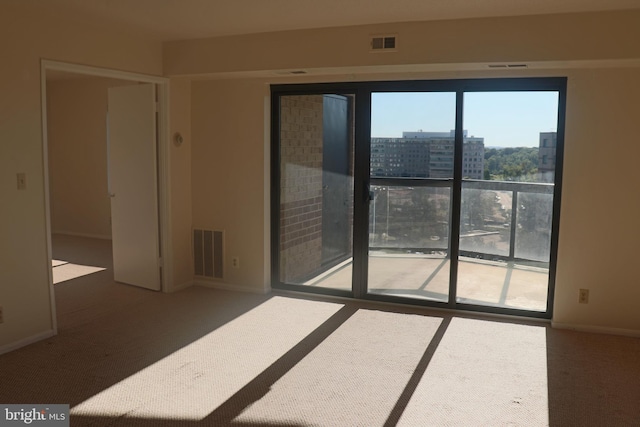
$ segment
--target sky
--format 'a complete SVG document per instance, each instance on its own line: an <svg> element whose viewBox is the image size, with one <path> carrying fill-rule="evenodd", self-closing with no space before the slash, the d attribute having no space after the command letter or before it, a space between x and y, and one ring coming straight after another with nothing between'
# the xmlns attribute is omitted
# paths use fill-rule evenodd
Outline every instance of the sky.
<svg viewBox="0 0 640 427"><path fill-rule="evenodd" d="M558 92L467 92L464 96L464 113L463 126L468 132L468 136L484 137L485 147L537 147L539 143L539 133L557 131ZM410 93L372 93L372 137L401 137L403 131L446 132L455 129L455 93L421 92Z"/></svg>

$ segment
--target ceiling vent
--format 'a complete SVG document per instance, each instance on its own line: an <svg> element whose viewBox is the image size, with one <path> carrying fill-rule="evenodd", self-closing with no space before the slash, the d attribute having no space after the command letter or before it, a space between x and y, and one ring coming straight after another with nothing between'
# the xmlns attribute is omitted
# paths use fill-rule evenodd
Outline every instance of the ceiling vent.
<svg viewBox="0 0 640 427"><path fill-rule="evenodd" d="M307 71L303 70L286 70L282 71L275 71L274 74L279 75L303 75L308 73Z"/></svg>
<svg viewBox="0 0 640 427"><path fill-rule="evenodd" d="M528 68L528 64L490 64L489 63L488 68L493 69L519 69Z"/></svg>
<svg viewBox="0 0 640 427"><path fill-rule="evenodd" d="M389 52L396 51L397 44L396 41L396 35L375 35L371 37L370 44L370 52Z"/></svg>

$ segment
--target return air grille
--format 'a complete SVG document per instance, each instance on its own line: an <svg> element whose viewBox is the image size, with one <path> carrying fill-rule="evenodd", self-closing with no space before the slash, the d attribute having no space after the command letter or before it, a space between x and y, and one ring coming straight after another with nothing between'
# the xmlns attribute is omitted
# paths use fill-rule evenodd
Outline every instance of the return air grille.
<svg viewBox="0 0 640 427"><path fill-rule="evenodd" d="M193 234L194 272L196 276L215 278L223 278L223 232L210 230L194 229Z"/></svg>
<svg viewBox="0 0 640 427"><path fill-rule="evenodd" d="M379 52L380 51L396 51L396 35L375 35L371 37L370 46L371 51Z"/></svg>

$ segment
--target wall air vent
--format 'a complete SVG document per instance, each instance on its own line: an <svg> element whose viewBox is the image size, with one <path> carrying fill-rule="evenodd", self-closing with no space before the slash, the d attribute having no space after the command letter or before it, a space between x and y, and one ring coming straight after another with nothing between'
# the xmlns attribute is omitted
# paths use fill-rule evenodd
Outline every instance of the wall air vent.
<svg viewBox="0 0 640 427"><path fill-rule="evenodd" d="M282 71L275 71L274 74L279 75L304 75L308 73L307 71L303 70L286 70Z"/></svg>
<svg viewBox="0 0 640 427"><path fill-rule="evenodd" d="M396 51L397 46L396 39L396 35L375 35L371 36L370 45L370 52L389 52Z"/></svg>
<svg viewBox="0 0 640 427"><path fill-rule="evenodd" d="M490 64L489 63L488 68L493 69L519 69L528 68L528 64Z"/></svg>
<svg viewBox="0 0 640 427"><path fill-rule="evenodd" d="M194 272L196 276L215 278L223 278L223 232L210 230L194 229L193 236Z"/></svg>

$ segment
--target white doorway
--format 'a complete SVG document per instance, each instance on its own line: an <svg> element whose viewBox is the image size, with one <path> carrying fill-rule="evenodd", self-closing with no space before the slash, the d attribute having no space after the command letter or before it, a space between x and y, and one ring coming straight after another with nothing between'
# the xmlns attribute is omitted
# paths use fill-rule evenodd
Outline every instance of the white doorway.
<svg viewBox="0 0 640 427"><path fill-rule="evenodd" d="M109 80L115 91L115 95L104 93L104 100L112 98L117 105L111 113L109 122L117 122L117 117L125 117L116 127L110 126L110 132L119 132L118 139L122 138L124 128L131 134L133 125L133 138L140 137L140 131L148 141L141 151L138 145L125 140L118 144L107 144L106 128L107 116L104 117L105 134L103 155L109 184L107 189L100 186L99 200L93 207L101 213L91 213L102 217L95 228L96 232L85 232L93 228L80 229L76 234L81 237L113 239L114 269L114 280L152 290L166 290L171 266L165 260L170 259L167 178L168 153L167 122L168 79L50 61L42 61L42 102L43 139L47 241L49 262L54 263L52 247L52 232L61 227L58 221L53 221L51 173L49 166L50 145L48 127L49 113L47 108L57 108L47 101L48 81L57 80L66 75L86 80ZM57 333L56 307L53 275L51 271L50 276L50 290L54 329ZM144 239L131 231L147 230ZM104 198L111 212L104 211ZM144 199L145 209L141 209L140 199ZM134 170L138 172L136 176L127 176ZM118 155L117 161L105 161ZM146 168L138 168L141 162L145 162ZM73 220L81 222L85 214ZM142 130L136 125L145 122ZM127 110L116 114L117 109ZM146 105L141 107L141 98ZM138 202L132 206L131 200ZM128 180L128 185L121 185ZM104 223L107 215L108 224Z"/></svg>

